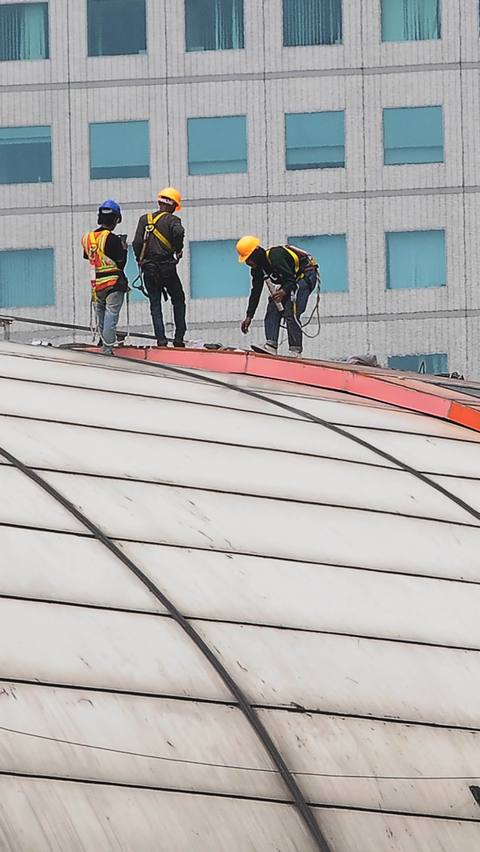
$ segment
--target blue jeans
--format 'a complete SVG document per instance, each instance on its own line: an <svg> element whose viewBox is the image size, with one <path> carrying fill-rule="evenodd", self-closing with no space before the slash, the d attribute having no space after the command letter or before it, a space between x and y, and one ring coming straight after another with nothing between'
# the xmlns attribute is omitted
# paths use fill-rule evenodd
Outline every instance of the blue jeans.
<svg viewBox="0 0 480 852"><path fill-rule="evenodd" d="M108 355L112 355L116 336L116 329L124 297L124 293L120 291L113 291L101 291L97 293L97 315L98 325L102 338L102 354Z"/></svg>
<svg viewBox="0 0 480 852"><path fill-rule="evenodd" d="M302 333L299 323L300 318L306 308L309 297L316 283L316 273L313 269L313 276L309 269L299 281L296 296L296 309L295 313L290 295L286 295L282 301L283 313L278 310L272 297L269 298L264 323L266 341L277 348L278 342L281 318L285 317L289 347L293 351L302 351Z"/></svg>
<svg viewBox="0 0 480 852"><path fill-rule="evenodd" d="M158 345L166 346L167 342L162 311L162 297L164 290L170 297L172 304L175 328L174 337L174 345L183 343L186 327L185 315L186 316L185 296L182 285L174 264L170 263L154 263L147 260L143 266L143 275L145 287L150 301L150 312Z"/></svg>

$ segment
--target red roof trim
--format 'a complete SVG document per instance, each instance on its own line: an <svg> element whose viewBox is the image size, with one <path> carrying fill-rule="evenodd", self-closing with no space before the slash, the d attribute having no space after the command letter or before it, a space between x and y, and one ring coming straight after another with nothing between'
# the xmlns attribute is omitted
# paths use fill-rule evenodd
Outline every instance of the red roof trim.
<svg viewBox="0 0 480 852"><path fill-rule="evenodd" d="M402 374L393 375L389 372L370 372L365 368L353 367L349 365L297 360L241 351L228 352L199 349L180 349L124 347L116 351L117 356L229 374L242 374L290 382L345 392L371 400L393 405L414 412L430 415L459 424L480 432L480 411L476 410L478 400L467 396Z"/></svg>

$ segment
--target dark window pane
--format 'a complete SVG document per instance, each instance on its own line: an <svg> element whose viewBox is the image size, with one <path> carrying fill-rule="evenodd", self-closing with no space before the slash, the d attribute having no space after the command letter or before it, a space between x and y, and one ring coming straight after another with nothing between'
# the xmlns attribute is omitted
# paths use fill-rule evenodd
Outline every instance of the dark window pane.
<svg viewBox="0 0 480 852"><path fill-rule="evenodd" d="M52 248L13 250L0 251L0 308L11 307L35 307L51 305L55 305L54 252Z"/></svg>
<svg viewBox="0 0 480 852"><path fill-rule="evenodd" d="M106 178L128 178L149 177L150 173L149 160L149 136L148 121L132 121L90 124L90 176L92 180Z"/></svg>
<svg viewBox="0 0 480 852"><path fill-rule="evenodd" d="M0 184L16 184L25 183L48 182L52 181L51 140L51 127L26 127L0 128Z"/></svg>
<svg viewBox="0 0 480 852"><path fill-rule="evenodd" d="M123 55L146 53L146 15L145 0L88 0L87 10L88 32L88 56Z"/></svg>
<svg viewBox="0 0 480 852"><path fill-rule="evenodd" d="M344 111L326 111L317 113L286 114L285 119L286 151L286 170L296 170L334 168L341 168L345 166L345 134Z"/></svg>
<svg viewBox="0 0 480 852"><path fill-rule="evenodd" d="M246 116L224 116L220 117L196 118L188 118L188 152L189 174L193 175L208 174L235 173L246 172L248 168L247 153Z"/></svg>
<svg viewBox="0 0 480 852"><path fill-rule="evenodd" d="M342 43L342 0L283 0L283 42L285 46L329 45Z"/></svg>
<svg viewBox="0 0 480 852"><path fill-rule="evenodd" d="M387 289L414 289L447 286L445 230L429 230L427 231L390 232L385 233L386 244Z"/></svg>
<svg viewBox="0 0 480 852"><path fill-rule="evenodd" d="M436 163L444 161L443 135L443 115L441 106L387 108L383 110L384 150L384 165L426 163Z"/></svg>
<svg viewBox="0 0 480 852"><path fill-rule="evenodd" d="M419 40L441 39L441 0L381 0L381 11L382 41L397 42Z"/></svg>
<svg viewBox="0 0 480 852"><path fill-rule="evenodd" d="M24 4L16 4L0 5L0 61L49 59L48 15L48 3L26 3Z"/></svg>
<svg viewBox="0 0 480 852"><path fill-rule="evenodd" d="M236 240L218 240L220 241L190 242L190 258L191 270L190 293L193 299L246 297L250 289L250 277L243 264L235 264L236 250L235 252ZM228 275L223 274L228 268Z"/></svg>
<svg viewBox="0 0 480 852"><path fill-rule="evenodd" d="M190 0L185 0L186 34L186 51L197 51L239 49L244 49L244 23L243 0Z"/></svg>
<svg viewBox="0 0 480 852"><path fill-rule="evenodd" d="M319 266L321 278L321 292L348 292L348 270L346 234L327 234L317 236L294 236L288 237L288 243L308 251L315 259Z"/></svg>
<svg viewBox="0 0 480 852"><path fill-rule="evenodd" d="M435 353L432 354L393 355L388 357L388 368L403 370L405 371L432 374L448 373L448 353Z"/></svg>

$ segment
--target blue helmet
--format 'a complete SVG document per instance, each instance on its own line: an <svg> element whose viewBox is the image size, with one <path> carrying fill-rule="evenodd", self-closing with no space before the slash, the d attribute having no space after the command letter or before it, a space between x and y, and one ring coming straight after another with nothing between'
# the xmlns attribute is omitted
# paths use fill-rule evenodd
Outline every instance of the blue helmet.
<svg viewBox="0 0 480 852"><path fill-rule="evenodd" d="M112 199L108 199L99 207L99 214L107 214L113 211L119 218L119 222L122 222L122 217L120 205Z"/></svg>

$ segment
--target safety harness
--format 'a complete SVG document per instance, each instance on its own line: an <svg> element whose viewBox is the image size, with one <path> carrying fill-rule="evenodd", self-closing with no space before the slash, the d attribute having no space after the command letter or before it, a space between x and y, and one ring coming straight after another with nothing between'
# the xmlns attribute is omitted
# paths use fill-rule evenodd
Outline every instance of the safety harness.
<svg viewBox="0 0 480 852"><path fill-rule="evenodd" d="M310 316L303 325L297 317L296 292L292 294L294 319L306 337L315 338L320 332L319 302L320 300L320 286L321 282L318 264L313 256L307 252L294 246L286 245L272 247L266 250L266 255L270 264L270 252L275 248L283 248L289 253L294 261L294 270L297 281L304 277L307 270L314 269L316 273L316 282L315 287L309 292L313 292L317 288L317 294L316 303ZM304 329L312 320L315 314L317 315L318 325L318 331L313 335L308 334ZM283 311L281 303L277 303L277 308L281 311ZM273 295L272 289L271 294Z"/></svg>
<svg viewBox="0 0 480 852"><path fill-rule="evenodd" d="M152 233L169 251L173 251L173 247L169 240L156 227L158 221L165 215L167 211L163 211L155 216L151 213L147 214L147 223L145 227L143 244L138 261L139 273L135 279L131 283L131 288L140 290L148 298L148 294L143 283L142 274L142 266L149 242ZM140 281L140 284L137 285L136 281Z"/></svg>
<svg viewBox="0 0 480 852"><path fill-rule="evenodd" d="M286 245L274 246L266 250L267 259L270 263L270 252L276 248L282 248L289 253L294 261L294 268L296 279L297 281L305 276L303 275L307 269L318 269L318 265L314 257L307 252L294 246Z"/></svg>

